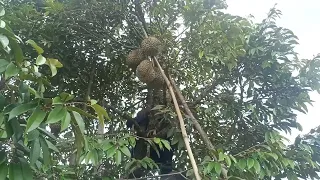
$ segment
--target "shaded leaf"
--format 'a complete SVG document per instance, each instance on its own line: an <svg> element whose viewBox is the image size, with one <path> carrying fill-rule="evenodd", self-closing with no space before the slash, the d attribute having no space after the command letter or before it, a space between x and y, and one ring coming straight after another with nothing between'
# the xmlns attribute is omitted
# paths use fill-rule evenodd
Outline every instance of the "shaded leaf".
<svg viewBox="0 0 320 180"><path fill-rule="evenodd" d="M60 105L56 105L56 106L49 114L46 122L47 124L51 123L55 123L61 120L65 117L67 113L67 109L64 106Z"/></svg>
<svg viewBox="0 0 320 180"><path fill-rule="evenodd" d="M71 116L69 112L67 112L66 116L62 119L61 124L61 131L62 131L68 128L69 125L71 121Z"/></svg>
<svg viewBox="0 0 320 180"><path fill-rule="evenodd" d="M44 119L46 115L46 114L41 108L41 106L38 106L34 111L27 121L26 132L29 132L37 128L41 124Z"/></svg>
<svg viewBox="0 0 320 180"><path fill-rule="evenodd" d="M8 168L9 168L7 164L8 163L4 163L0 164L0 180L6 180L6 178L8 174Z"/></svg>
<svg viewBox="0 0 320 180"><path fill-rule="evenodd" d="M36 140L32 141L31 145L30 158L30 163L31 165L35 164L35 163L38 159L40 156L40 152L41 154L40 149L41 151L40 146L40 144L39 139L34 139Z"/></svg>
<svg viewBox="0 0 320 180"><path fill-rule="evenodd" d="M5 79L7 79L14 76L18 75L19 71L19 69L15 64L11 62L6 68L5 75Z"/></svg>
<svg viewBox="0 0 320 180"><path fill-rule="evenodd" d="M43 161L45 165L49 165L50 163L50 159L51 159L49 150L48 145L46 142L46 141L41 135L40 138L40 143L42 151L43 157Z"/></svg>
<svg viewBox="0 0 320 180"><path fill-rule="evenodd" d="M10 163L9 168L9 180L23 180L23 176L20 164L16 163Z"/></svg>
<svg viewBox="0 0 320 180"><path fill-rule="evenodd" d="M0 59L0 73L4 72L9 64L9 62L4 59Z"/></svg>
<svg viewBox="0 0 320 180"><path fill-rule="evenodd" d="M30 103L26 104L22 104L14 108L10 111L8 120L12 120L11 119L20 115L30 110L34 109L37 105L36 103Z"/></svg>

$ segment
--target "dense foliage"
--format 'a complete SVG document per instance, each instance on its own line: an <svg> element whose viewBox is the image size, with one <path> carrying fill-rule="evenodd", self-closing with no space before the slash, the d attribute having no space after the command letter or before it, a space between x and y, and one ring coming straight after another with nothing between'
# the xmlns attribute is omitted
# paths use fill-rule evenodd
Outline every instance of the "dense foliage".
<svg viewBox="0 0 320 180"><path fill-rule="evenodd" d="M147 87L136 79L133 72L125 64L128 53L139 46L143 38L143 28L150 35L156 35L164 45L163 53L158 58L163 61L169 74L179 87L195 117L215 148L209 149L201 136L193 126L189 116L183 113L193 152L201 175L203 179L222 179L222 169L227 168L229 179L299 179L320 179L317 174L320 170L320 128L316 128L303 137L297 137L293 145L285 146L285 139L279 132L291 132L293 128L302 129L296 120L297 111L307 113L306 103L313 104L308 93L312 91L320 91L320 55L310 59L299 59L294 49L298 39L291 30L277 26L276 20L282 13L273 7L266 18L260 23L256 24L247 19L223 12L226 7L225 2L216 0L120 0L85 0L53 1L8 0L2 3L0 11L0 41L1 45L0 62L1 81L0 108L0 179L104 179L124 178L136 166L152 169L144 176L155 176L157 166L148 158L138 160L131 158L130 149L136 144L137 136L126 128L125 123L146 103ZM176 146L174 162L176 172L185 172L189 179L193 179L193 174L179 126L174 126L167 133L174 136L170 146ZM167 106L164 110L174 124L178 124L173 106ZM161 144L167 148L167 142L156 138L144 138L151 143Z"/></svg>

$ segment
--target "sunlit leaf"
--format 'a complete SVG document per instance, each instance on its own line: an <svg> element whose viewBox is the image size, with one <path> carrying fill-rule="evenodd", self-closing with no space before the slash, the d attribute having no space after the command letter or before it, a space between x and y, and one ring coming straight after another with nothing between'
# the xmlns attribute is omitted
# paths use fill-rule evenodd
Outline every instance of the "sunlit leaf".
<svg viewBox="0 0 320 180"><path fill-rule="evenodd" d="M117 149L115 148L117 147L113 146L107 150L107 158L106 156L107 159L113 156L115 155L113 154L115 154Z"/></svg>
<svg viewBox="0 0 320 180"><path fill-rule="evenodd" d="M38 65L42 65L45 64L46 60L45 56L44 58L41 54L39 55L38 56L36 60L36 64Z"/></svg>
<svg viewBox="0 0 320 180"><path fill-rule="evenodd" d="M2 44L3 48L5 48L9 45L9 41L8 37L7 37L2 34L0 34L0 43Z"/></svg>
<svg viewBox="0 0 320 180"><path fill-rule="evenodd" d="M126 155L126 156L131 157L131 154L129 149L127 148L129 147L123 146L121 147L120 148L121 152Z"/></svg>
<svg viewBox="0 0 320 180"><path fill-rule="evenodd" d="M254 168L258 174L259 172L260 174L261 167L259 161L255 160L253 161L255 161L254 164Z"/></svg>
<svg viewBox="0 0 320 180"><path fill-rule="evenodd" d="M42 48L37 45L37 43L32 40L27 40L26 43L31 45L38 53L38 54L42 54L44 51Z"/></svg>
<svg viewBox="0 0 320 180"><path fill-rule="evenodd" d="M74 111L72 112L75 119L82 134L83 132L84 134L85 127L83 119L81 115L77 112Z"/></svg>

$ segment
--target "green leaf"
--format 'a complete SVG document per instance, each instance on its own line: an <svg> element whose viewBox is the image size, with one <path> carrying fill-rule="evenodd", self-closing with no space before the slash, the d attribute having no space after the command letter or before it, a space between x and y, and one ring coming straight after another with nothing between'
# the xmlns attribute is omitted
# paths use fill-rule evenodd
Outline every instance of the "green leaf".
<svg viewBox="0 0 320 180"><path fill-rule="evenodd" d="M53 105L60 104L64 104L61 100L61 98L59 97L55 97L54 99L53 97L52 103Z"/></svg>
<svg viewBox="0 0 320 180"><path fill-rule="evenodd" d="M4 59L0 59L0 73L4 72L6 69L9 63L9 62Z"/></svg>
<svg viewBox="0 0 320 180"><path fill-rule="evenodd" d="M215 169L215 171L219 176L221 174L222 168L221 164L219 163L215 163L214 165Z"/></svg>
<svg viewBox="0 0 320 180"><path fill-rule="evenodd" d="M10 37L9 40L10 38L10 44L14 53L15 59L17 63L22 63L24 58L24 56L22 50L16 40Z"/></svg>
<svg viewBox="0 0 320 180"><path fill-rule="evenodd" d="M91 105L93 105L97 103L97 100L91 99L90 102Z"/></svg>
<svg viewBox="0 0 320 180"><path fill-rule="evenodd" d="M3 6L1 6L0 9L0 16L4 16L5 14L5 10Z"/></svg>
<svg viewBox="0 0 320 180"><path fill-rule="evenodd" d="M121 147L120 148L121 152L126 155L126 156L131 157L131 154L129 149L127 148L129 147L123 146Z"/></svg>
<svg viewBox="0 0 320 180"><path fill-rule="evenodd" d="M57 68L60 68L64 66L56 59L54 59L48 58L46 62L46 63L50 68L52 73L52 77L56 75L57 73Z"/></svg>
<svg viewBox="0 0 320 180"><path fill-rule="evenodd" d="M40 144L39 139L34 139L36 140L32 141L31 145L30 158L30 164L33 165L34 165L36 161L37 161L40 156L40 152L41 154L40 149L41 151L40 146Z"/></svg>
<svg viewBox="0 0 320 180"><path fill-rule="evenodd" d="M36 64L38 65L42 65L45 64L46 60L45 56L44 58L41 54L39 55L38 56L36 60Z"/></svg>
<svg viewBox="0 0 320 180"><path fill-rule="evenodd" d="M254 168L259 175L261 168L261 167L258 161L257 160L253 160L255 161L254 166Z"/></svg>
<svg viewBox="0 0 320 180"><path fill-rule="evenodd" d="M9 166L9 180L23 180L23 176L22 172L21 167L18 163L11 163Z"/></svg>
<svg viewBox="0 0 320 180"><path fill-rule="evenodd" d="M225 161L227 165L227 166L231 166L231 159L227 156L225 156Z"/></svg>
<svg viewBox="0 0 320 180"><path fill-rule="evenodd" d="M218 160L219 162L224 160L225 156L226 155L222 152L219 152L219 156Z"/></svg>
<svg viewBox="0 0 320 180"><path fill-rule="evenodd" d="M239 166L242 170L246 168L246 161L244 159L240 159L238 162L238 163Z"/></svg>
<svg viewBox="0 0 320 180"><path fill-rule="evenodd" d="M208 163L208 165L205 170L207 170L205 171L209 174L213 169L216 163L215 162L212 162Z"/></svg>
<svg viewBox="0 0 320 180"><path fill-rule="evenodd" d="M0 180L6 180L6 178L8 174L8 167L7 163L4 163L0 164Z"/></svg>
<svg viewBox="0 0 320 180"><path fill-rule="evenodd" d="M255 162L254 159L250 158L248 158L247 161L247 165L248 169L252 168Z"/></svg>
<svg viewBox="0 0 320 180"><path fill-rule="evenodd" d="M161 142L160 138L154 137L153 140L156 144L159 144Z"/></svg>
<svg viewBox="0 0 320 180"><path fill-rule="evenodd" d="M113 146L107 150L107 159L111 157L115 154L117 149L115 148L117 147Z"/></svg>
<svg viewBox="0 0 320 180"><path fill-rule="evenodd" d="M66 102L73 99L75 96L71 94L63 92L58 96L60 96L62 101Z"/></svg>
<svg viewBox="0 0 320 180"><path fill-rule="evenodd" d="M56 75L57 73L57 69L54 65L50 64L49 65L51 71L51 75L52 77Z"/></svg>
<svg viewBox="0 0 320 180"><path fill-rule="evenodd" d="M199 53L199 58L201 59L203 56L204 55L204 51L200 50Z"/></svg>
<svg viewBox="0 0 320 180"><path fill-rule="evenodd" d="M63 67L63 63L62 65L61 62L60 63L58 59L48 58L47 61L47 63L52 65L56 67L57 68L62 68Z"/></svg>
<svg viewBox="0 0 320 180"><path fill-rule="evenodd" d="M101 105L95 104L90 106L96 111L96 112L98 116L99 122L103 127L104 124L104 118L108 119L108 120L110 119L105 109L100 106Z"/></svg>
<svg viewBox="0 0 320 180"><path fill-rule="evenodd" d="M102 149L105 151L109 150L110 148L114 146L114 144L109 141L104 141L102 145Z"/></svg>
<svg viewBox="0 0 320 180"><path fill-rule="evenodd" d="M57 146L55 146L49 141L45 139L46 143L47 143L48 147L56 152L61 152L55 147Z"/></svg>
<svg viewBox="0 0 320 180"><path fill-rule="evenodd" d="M0 28L5 28L6 24L5 21L1 20L0 21Z"/></svg>
<svg viewBox="0 0 320 180"><path fill-rule="evenodd" d="M171 145L170 147L169 141L165 140L161 140L161 141L164 145L166 148L166 149L171 150Z"/></svg>
<svg viewBox="0 0 320 180"><path fill-rule="evenodd" d="M43 160L45 165L49 165L50 163L50 159L51 159L49 150L48 145L46 142L46 141L41 135L40 138L40 143L42 150L43 156Z"/></svg>
<svg viewBox="0 0 320 180"><path fill-rule="evenodd" d="M34 109L37 105L36 103L29 103L27 104L23 104L18 106L14 108L10 111L8 120L12 120L11 119L20 115L30 110Z"/></svg>
<svg viewBox="0 0 320 180"><path fill-rule="evenodd" d="M3 113L2 111L0 114L0 128L2 124L3 124L5 117Z"/></svg>
<svg viewBox="0 0 320 180"><path fill-rule="evenodd" d="M38 54L42 54L44 51L42 48L37 45L37 43L36 43L32 40L27 40L26 43L31 45L38 53Z"/></svg>
<svg viewBox="0 0 320 180"><path fill-rule="evenodd" d="M61 131L62 131L68 128L69 125L71 121L71 116L69 112L67 112L66 116L62 119L61 124Z"/></svg>
<svg viewBox="0 0 320 180"><path fill-rule="evenodd" d="M0 153L0 165L5 162L7 161L7 155L5 151L3 150L1 150Z"/></svg>
<svg viewBox="0 0 320 180"><path fill-rule="evenodd" d="M32 114L27 121L26 132L29 132L37 128L41 124L44 119L46 115L46 114L41 108L41 106L38 106Z"/></svg>
<svg viewBox="0 0 320 180"><path fill-rule="evenodd" d="M34 89L33 88L29 86L29 92L34 95L35 95L36 98L42 98L42 97L39 93L39 92Z"/></svg>
<svg viewBox="0 0 320 180"><path fill-rule="evenodd" d="M23 162L21 159L20 163L21 161L21 168L23 176L23 179L26 180L33 180L33 173L32 169L31 169L29 164L24 160Z"/></svg>
<svg viewBox="0 0 320 180"><path fill-rule="evenodd" d="M265 154L270 156L276 160L278 160L278 155L274 153L265 153Z"/></svg>
<svg viewBox="0 0 320 180"><path fill-rule="evenodd" d="M2 44L3 48L5 48L9 45L9 41L8 37L3 35L4 34L0 34L0 43Z"/></svg>
<svg viewBox="0 0 320 180"><path fill-rule="evenodd" d="M95 119L96 117L95 116L84 111L79 108L70 106L67 106L67 108L69 111L73 111L77 112L82 115L87 116L87 117Z"/></svg>
<svg viewBox="0 0 320 180"><path fill-rule="evenodd" d="M66 116L67 112L67 110L64 106L60 105L56 105L56 107L50 112L48 116L46 124L47 122L47 124L51 123L55 123L62 119Z"/></svg>
<svg viewBox="0 0 320 180"><path fill-rule="evenodd" d="M79 113L74 111L72 111L73 115L75 119L82 134L84 134L85 126L83 119Z"/></svg>
<svg viewBox="0 0 320 180"><path fill-rule="evenodd" d="M14 76L18 75L19 71L19 69L15 64L11 62L6 68L5 75L5 79L7 79Z"/></svg>

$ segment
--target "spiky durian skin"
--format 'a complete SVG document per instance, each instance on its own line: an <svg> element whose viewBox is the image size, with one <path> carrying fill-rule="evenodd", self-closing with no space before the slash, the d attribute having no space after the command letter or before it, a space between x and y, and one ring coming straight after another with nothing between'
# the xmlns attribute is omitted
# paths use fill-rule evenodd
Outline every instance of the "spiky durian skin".
<svg viewBox="0 0 320 180"><path fill-rule="evenodd" d="M155 73L152 62L148 60L144 60L137 66L136 73L136 74L140 81L148 84L149 83L153 81L155 77Z"/></svg>
<svg viewBox="0 0 320 180"><path fill-rule="evenodd" d="M153 81L148 84L148 88L149 87L153 89L162 89L163 85L164 87L165 81L163 77L162 78L161 70L158 68L154 68L155 73L155 77Z"/></svg>
<svg viewBox="0 0 320 180"><path fill-rule="evenodd" d="M138 65L145 59L145 57L141 49L137 49L133 50L128 54L126 62L129 67L135 70Z"/></svg>
<svg viewBox="0 0 320 180"><path fill-rule="evenodd" d="M141 45L141 49L144 55L149 56L155 56L160 52L161 48L161 44L160 39L159 41L156 37L150 36L146 38L142 41Z"/></svg>

